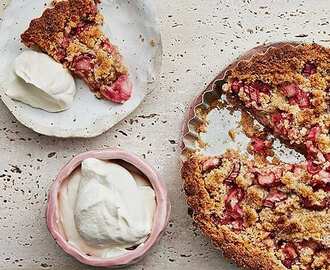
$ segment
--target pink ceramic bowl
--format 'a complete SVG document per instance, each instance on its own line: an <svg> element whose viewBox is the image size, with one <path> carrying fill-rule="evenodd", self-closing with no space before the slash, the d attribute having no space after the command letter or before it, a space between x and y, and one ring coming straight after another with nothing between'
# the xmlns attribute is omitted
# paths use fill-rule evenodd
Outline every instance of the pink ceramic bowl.
<svg viewBox="0 0 330 270"><path fill-rule="evenodd" d="M47 212L47 226L54 239L57 243L64 251L78 260L82 263L89 265L108 268L124 266L136 263L139 260L156 244L166 227L168 222L170 211L170 204L167 195L167 191L165 186L153 168L136 156L123 150L115 148L113 149L97 150L83 153L78 155L62 168L57 177L49 192ZM155 192L157 205L155 214L153 227L150 235L146 241L133 250L129 250L126 254L110 259L93 257L85 254L67 242L59 227L58 200L58 195L62 183L81 163L84 160L92 157L103 160L122 160L134 166L142 172L149 180Z"/></svg>

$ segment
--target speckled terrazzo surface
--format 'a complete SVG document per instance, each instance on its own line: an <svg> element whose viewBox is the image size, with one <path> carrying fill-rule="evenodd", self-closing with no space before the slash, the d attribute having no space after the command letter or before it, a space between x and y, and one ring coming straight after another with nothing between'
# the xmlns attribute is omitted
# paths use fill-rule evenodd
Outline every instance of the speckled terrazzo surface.
<svg viewBox="0 0 330 270"><path fill-rule="evenodd" d="M212 245L195 229L187 212L179 172L179 149L180 125L189 102L216 74L220 69L228 64L241 53L257 45L269 42L285 40L316 42L330 47L330 2L326 0L284 1L234 1L196 0L166 1L156 0L160 19L164 51L160 87L146 98L138 110L107 133L94 139L56 139L38 135L19 124L1 102L0 105L0 264L0 269L93 269L82 265L66 255L55 243L48 233L45 223L45 211L48 189L59 169L76 153L93 149L118 146L136 153L156 167L167 184L173 208L169 226L159 245L140 263L130 268L135 270L168 269L224 269L237 269L223 259L219 253L213 250ZM2 7L5 1L0 0Z"/></svg>

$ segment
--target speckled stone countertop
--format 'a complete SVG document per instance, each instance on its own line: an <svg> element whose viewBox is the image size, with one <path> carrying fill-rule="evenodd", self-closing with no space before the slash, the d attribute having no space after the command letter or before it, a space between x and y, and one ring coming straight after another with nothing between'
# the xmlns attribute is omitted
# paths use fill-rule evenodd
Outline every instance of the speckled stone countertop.
<svg viewBox="0 0 330 270"><path fill-rule="evenodd" d="M77 270L92 269L77 262L65 254L55 243L48 232L45 223L45 211L48 189L58 171L74 154L88 150L116 146L135 152L157 168L167 185L172 203L172 213L169 225L159 245L142 261L129 269L135 270L168 269L192 270L197 269L237 269L223 259L220 253L214 250L209 242L195 229L187 211L179 172L180 168L179 155L180 128L184 113L191 99L204 88L209 81L224 67L243 52L260 44L282 40L314 42L330 47L330 2L326 0L308 0L302 1L286 0L270 1L260 0L256 1L194 0L166 1L156 0L160 19L164 51L160 87L146 98L140 107L130 116L103 135L93 139L59 139L38 135L18 123L1 102L0 107L0 191L0 269L62 269ZM6 1L0 0L1 6Z"/></svg>

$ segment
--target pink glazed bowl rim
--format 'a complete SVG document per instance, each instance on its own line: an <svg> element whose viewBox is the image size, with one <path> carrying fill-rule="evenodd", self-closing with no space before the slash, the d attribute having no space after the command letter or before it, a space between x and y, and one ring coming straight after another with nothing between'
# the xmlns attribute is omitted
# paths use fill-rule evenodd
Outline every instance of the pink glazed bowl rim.
<svg viewBox="0 0 330 270"><path fill-rule="evenodd" d="M136 262L140 259L156 244L167 225L170 212L170 204L168 199L166 187L154 169L148 164L135 155L124 150L116 148L108 148L110 149L99 150L95 150L83 153L77 155L62 168L59 173L48 194L48 203L46 216L48 229L56 242L66 253L72 256L82 263L89 265L103 267L118 267L132 264ZM61 185L81 163L81 162L88 158L95 158L103 160L114 160L112 159L122 160L134 166L142 172L149 180L155 192L157 204L154 219L154 223L150 235L146 241L135 249L123 255L113 258L99 258L87 255L68 243L65 238L60 232L58 226L58 222L59 218L58 213L58 193L59 195Z"/></svg>

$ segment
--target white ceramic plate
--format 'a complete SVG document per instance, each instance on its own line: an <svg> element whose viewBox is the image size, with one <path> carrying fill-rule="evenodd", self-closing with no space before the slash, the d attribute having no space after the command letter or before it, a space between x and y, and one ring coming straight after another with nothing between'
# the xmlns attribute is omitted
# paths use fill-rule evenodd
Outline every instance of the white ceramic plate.
<svg viewBox="0 0 330 270"><path fill-rule="evenodd" d="M130 77L133 84L133 95L129 101L122 105L115 104L110 101L96 99L85 83L80 80L76 80L77 92L73 106L67 111L56 113L50 113L43 110L34 108L11 99L6 95L3 85L0 91L2 100L15 117L23 124L41 134L59 137L94 137L106 131L133 111L142 101L147 93L151 92L156 85L161 65L162 50L160 32L158 26L154 4L153 0L102 0L98 7L105 19L103 29L113 44L117 45L129 69ZM0 28L0 86L8 83L15 78L12 69L12 62L18 54L27 48L20 41L20 34L25 31L33 18L40 17L45 8L45 0L11 0L4 11Z"/></svg>

